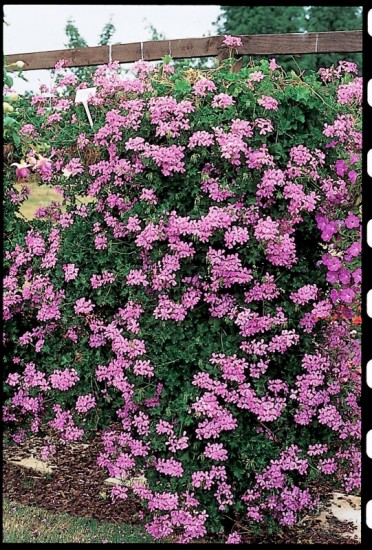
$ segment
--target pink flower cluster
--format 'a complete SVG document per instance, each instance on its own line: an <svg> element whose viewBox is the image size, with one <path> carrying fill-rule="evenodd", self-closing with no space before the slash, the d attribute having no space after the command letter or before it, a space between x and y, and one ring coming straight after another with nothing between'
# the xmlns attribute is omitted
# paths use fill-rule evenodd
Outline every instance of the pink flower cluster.
<svg viewBox="0 0 372 550"><path fill-rule="evenodd" d="M62 390L60 391L65 391L74 386L79 379L79 377L75 369L71 368L72 369L67 369L60 371L54 370L52 374L50 375L49 380L52 388Z"/></svg>
<svg viewBox="0 0 372 550"><path fill-rule="evenodd" d="M234 37L230 35L224 35L224 37L223 44L229 47L241 47L243 44L242 39L239 37Z"/></svg>

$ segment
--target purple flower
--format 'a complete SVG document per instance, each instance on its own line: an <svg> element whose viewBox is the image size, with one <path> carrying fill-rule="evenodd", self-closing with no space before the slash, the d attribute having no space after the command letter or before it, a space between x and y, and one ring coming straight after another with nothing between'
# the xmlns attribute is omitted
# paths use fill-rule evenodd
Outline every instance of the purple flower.
<svg viewBox="0 0 372 550"><path fill-rule="evenodd" d="M331 222L331 223L326 224L322 231L322 233L321 238L326 242L330 241L332 238L334 234L338 232L338 228L336 223L335 222Z"/></svg>
<svg viewBox="0 0 372 550"><path fill-rule="evenodd" d="M338 273L338 277L340 282L344 284L348 284L350 282L351 276L350 271L346 269L342 268Z"/></svg>
<svg viewBox="0 0 372 550"><path fill-rule="evenodd" d="M278 101L274 99L274 98L270 96L262 95L257 101L257 103L265 108L265 109L270 110L278 110Z"/></svg>
<svg viewBox="0 0 372 550"><path fill-rule="evenodd" d="M77 300L74 306L74 310L77 315L80 314L87 314L93 311L94 305L95 304L92 304L91 300L87 300L84 298L82 298Z"/></svg>
<svg viewBox="0 0 372 550"><path fill-rule="evenodd" d="M352 319L354 315L353 311L348 307L344 306L342 306L341 310L343 315L347 318L350 319Z"/></svg>
<svg viewBox="0 0 372 550"><path fill-rule="evenodd" d="M337 271L341 268L341 264L340 260L336 257L332 257L332 258L328 260L327 265L329 271Z"/></svg>
<svg viewBox="0 0 372 550"><path fill-rule="evenodd" d="M348 176L349 180L353 183L355 183L358 174L357 173L355 170L351 170L348 174Z"/></svg>
<svg viewBox="0 0 372 550"><path fill-rule="evenodd" d="M329 222L328 218L325 216L316 215L315 218L317 223L318 229L322 230L323 231L326 227Z"/></svg>
<svg viewBox="0 0 372 550"><path fill-rule="evenodd" d="M280 65L277 64L275 58L274 58L270 60L269 67L270 70L273 71L280 68Z"/></svg>
<svg viewBox="0 0 372 550"><path fill-rule="evenodd" d="M350 229L359 227L360 222L358 217L351 213L350 212L348 216L345 220L345 226Z"/></svg>
<svg viewBox="0 0 372 550"><path fill-rule="evenodd" d="M337 175L342 176L344 175L348 167L344 160L337 160L335 164L336 168L336 171Z"/></svg>
<svg viewBox="0 0 372 550"><path fill-rule="evenodd" d="M362 269L358 268L352 274L354 281L357 284L361 282Z"/></svg>
<svg viewBox="0 0 372 550"><path fill-rule="evenodd" d="M235 104L235 100L229 95L225 93L221 93L219 94L214 96L211 106L214 108L219 107L223 108L223 109Z"/></svg>
<svg viewBox="0 0 372 550"><path fill-rule="evenodd" d="M228 544L240 544L241 542L241 537L238 533L234 532L229 535L226 542Z"/></svg>
<svg viewBox="0 0 372 550"><path fill-rule="evenodd" d="M353 300L355 296L355 292L351 289L350 288L346 288L346 289L341 290L339 294L339 298L344 302L347 303L351 303Z"/></svg>
<svg viewBox="0 0 372 550"><path fill-rule="evenodd" d="M328 271L326 277L327 281L331 283L335 283L339 280L338 276L338 272L332 271Z"/></svg>
<svg viewBox="0 0 372 550"><path fill-rule="evenodd" d="M354 257L357 257L361 252L361 243L359 242L354 242L346 251L346 253Z"/></svg>
<svg viewBox="0 0 372 550"><path fill-rule="evenodd" d="M21 163L12 163L11 166L16 166L16 177L19 179L23 179L27 178L29 174L29 169L27 168L31 165L24 162L26 161L22 160Z"/></svg>
<svg viewBox="0 0 372 550"><path fill-rule="evenodd" d="M78 397L76 403L76 408L79 412L84 413L94 407L96 403L95 399L92 394L86 394L88 395L80 396Z"/></svg>

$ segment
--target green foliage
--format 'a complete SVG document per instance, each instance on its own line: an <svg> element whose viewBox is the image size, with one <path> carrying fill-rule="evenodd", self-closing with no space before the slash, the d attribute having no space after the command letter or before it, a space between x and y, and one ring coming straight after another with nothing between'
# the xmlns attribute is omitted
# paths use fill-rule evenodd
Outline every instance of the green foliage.
<svg viewBox="0 0 372 550"><path fill-rule="evenodd" d="M18 134L20 126L19 121L19 113L17 107L19 98L18 94L11 91L14 84L14 73L19 77L26 80L22 73L22 63L18 66L18 62L11 64L6 64L6 59L4 56L3 65L3 85L8 89L3 99L3 136L4 144L6 143L12 146L18 147L20 144L20 139Z"/></svg>
<svg viewBox="0 0 372 550"><path fill-rule="evenodd" d="M145 27L145 29L149 32L150 36L150 40L155 41L162 40L166 40L166 36L163 32L159 32L149 21ZM142 21L147 22L146 18Z"/></svg>
<svg viewBox="0 0 372 550"><path fill-rule="evenodd" d="M68 19L66 24L65 31L68 41L65 45L65 47L73 49L80 48L88 47L88 43L86 41L81 35L78 29L74 23L74 19Z"/></svg>
<svg viewBox="0 0 372 550"><path fill-rule="evenodd" d="M2 213L3 217L3 245L5 251L10 250L15 243L22 242L27 227L25 221L20 218L19 208L22 201L21 196L13 187L13 177L9 179L10 173L9 165L14 158L18 158L20 151L21 140L19 134L19 130L21 126L21 121L26 112L28 105L17 94L9 91L5 93L3 105L3 155L5 172L2 183L4 196ZM8 65L4 57L3 68L3 80L5 88L12 89L14 82L13 78L14 72L23 79L22 70L15 64ZM10 192L19 199L19 202L11 199Z"/></svg>
<svg viewBox="0 0 372 550"><path fill-rule="evenodd" d="M111 39L114 34L116 30L116 29L111 19L108 23L106 23L101 33L98 45L103 46L107 45L110 43Z"/></svg>

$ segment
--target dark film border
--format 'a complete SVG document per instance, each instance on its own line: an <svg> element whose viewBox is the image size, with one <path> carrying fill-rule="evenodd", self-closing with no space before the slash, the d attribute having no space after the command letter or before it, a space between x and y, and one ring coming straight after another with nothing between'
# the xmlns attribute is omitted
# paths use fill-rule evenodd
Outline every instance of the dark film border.
<svg viewBox="0 0 372 550"><path fill-rule="evenodd" d="M372 77L371 53L372 49L372 37L368 33L368 12L370 11L365 1L363 8L363 92L364 96L363 109L363 192L362 212L363 218L362 241L362 330L362 395L361 399L362 405L362 488L361 492L362 522L362 545L371 547L372 541L372 529L366 525L366 505L372 498L372 459L366 455L366 439L367 433L372 427L371 403L372 399L372 389L367 386L367 362L372 359L372 347L371 343L372 329L372 320L367 314L367 293L372 287L372 249L367 243L367 222L372 219L372 179L367 172L367 153L372 147L372 109L367 100L367 86Z"/></svg>

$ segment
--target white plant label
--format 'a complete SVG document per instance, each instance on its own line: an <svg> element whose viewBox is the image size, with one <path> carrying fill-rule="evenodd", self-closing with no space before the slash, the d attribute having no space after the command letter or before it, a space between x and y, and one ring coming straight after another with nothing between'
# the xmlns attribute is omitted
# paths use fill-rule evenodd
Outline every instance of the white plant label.
<svg viewBox="0 0 372 550"><path fill-rule="evenodd" d="M86 101L91 97L95 95L96 91L96 87L92 87L90 88L86 88L80 89L76 91L75 103L84 103L84 101Z"/></svg>
<svg viewBox="0 0 372 550"><path fill-rule="evenodd" d="M94 96L96 91L96 87L92 87L90 88L80 89L76 91L75 104L82 103L84 107L87 115L90 126L93 128L93 123L92 119L87 102L90 97Z"/></svg>

